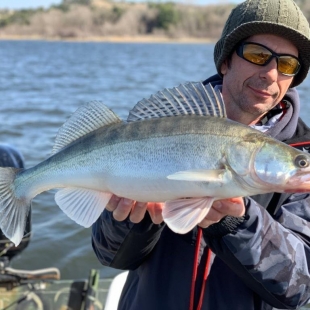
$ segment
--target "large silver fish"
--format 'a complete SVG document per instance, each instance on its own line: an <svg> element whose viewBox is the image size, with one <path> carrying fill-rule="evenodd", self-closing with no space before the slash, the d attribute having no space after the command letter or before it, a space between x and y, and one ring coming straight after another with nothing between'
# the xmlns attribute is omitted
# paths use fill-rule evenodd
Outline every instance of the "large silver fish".
<svg viewBox="0 0 310 310"><path fill-rule="evenodd" d="M199 83L187 83L176 88L167 89L139 102L129 115L128 122L123 122L110 110L100 102L92 102L76 111L73 115L60 129L54 147L52 156L30 169L0 168L0 228L8 238L18 246L23 236L25 221L33 197L44 191L55 188L60 188L55 197L56 202L67 215L81 225L88 227L97 220L113 193L119 196L139 201L165 202L163 213L164 220L172 230L178 233L186 233L201 221L207 214L214 200L272 192L297 192L310 191L310 156L271 138L247 126L237 123L226 118L224 104L220 94L216 93L210 85L206 87Z"/></svg>

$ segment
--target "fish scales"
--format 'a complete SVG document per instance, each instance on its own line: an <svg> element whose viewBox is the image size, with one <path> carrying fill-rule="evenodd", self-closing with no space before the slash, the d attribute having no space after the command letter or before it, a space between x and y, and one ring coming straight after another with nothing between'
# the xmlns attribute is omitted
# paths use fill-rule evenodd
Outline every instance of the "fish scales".
<svg viewBox="0 0 310 310"><path fill-rule="evenodd" d="M163 201L182 197L183 194L198 197L217 193L211 186L210 190L198 182L193 183L174 181L175 185L167 179L167 175L180 171L192 169L219 169L223 166L221 160L227 149L243 140L243 136L256 131L225 119L214 119L214 117L204 117L192 115L169 118L151 119L144 122L128 123L122 123L109 126L97 130L71 144L62 151L34 168L36 174L41 176L35 183L30 179L36 195L45 190L57 187L75 186L104 191L110 191L118 195L141 201ZM23 177L18 184L22 184L22 188L30 188L27 178ZM244 194L243 187L236 193L235 185L231 184L231 191L239 195ZM30 169L23 174L33 175L34 171ZM231 196L230 190L226 189L227 195L221 195L222 197ZM174 189L164 190L172 185ZM17 196L22 196L24 191L19 195L17 187ZM250 144L244 148L250 149Z"/></svg>

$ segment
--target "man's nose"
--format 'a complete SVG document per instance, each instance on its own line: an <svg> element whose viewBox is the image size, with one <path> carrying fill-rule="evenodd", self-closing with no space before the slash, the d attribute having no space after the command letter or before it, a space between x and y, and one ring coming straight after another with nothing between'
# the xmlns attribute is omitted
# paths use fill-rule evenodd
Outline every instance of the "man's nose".
<svg viewBox="0 0 310 310"><path fill-rule="evenodd" d="M277 81L279 73L278 68L277 60L278 59L274 58L265 66L261 67L260 76L260 77L269 81L269 82L273 82Z"/></svg>

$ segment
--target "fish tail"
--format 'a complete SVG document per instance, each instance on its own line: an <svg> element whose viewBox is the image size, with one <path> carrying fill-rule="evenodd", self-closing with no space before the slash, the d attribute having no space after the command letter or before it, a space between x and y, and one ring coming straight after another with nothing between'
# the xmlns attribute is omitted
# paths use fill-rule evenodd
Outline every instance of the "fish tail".
<svg viewBox="0 0 310 310"><path fill-rule="evenodd" d="M0 228L5 236L13 242L17 246L21 241L23 237L27 216L30 208L31 202L31 198L27 197L17 197L15 190L15 184L14 184L17 174L24 169L10 168L0 168Z"/></svg>

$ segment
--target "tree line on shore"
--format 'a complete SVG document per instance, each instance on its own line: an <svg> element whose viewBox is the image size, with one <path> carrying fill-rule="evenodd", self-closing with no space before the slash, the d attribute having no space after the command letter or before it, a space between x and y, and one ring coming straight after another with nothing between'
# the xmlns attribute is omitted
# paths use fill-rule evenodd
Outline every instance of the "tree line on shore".
<svg viewBox="0 0 310 310"><path fill-rule="evenodd" d="M199 5L169 2L122 2L110 0L64 0L58 5L53 5L48 8L13 10L0 10L0 38L13 37L57 39L84 39L114 37L138 37L142 36L155 37L164 37L170 39L180 39L184 38L216 40L221 34L225 21L235 4ZM310 21L310 1L304 0L295 0L306 16Z"/></svg>

